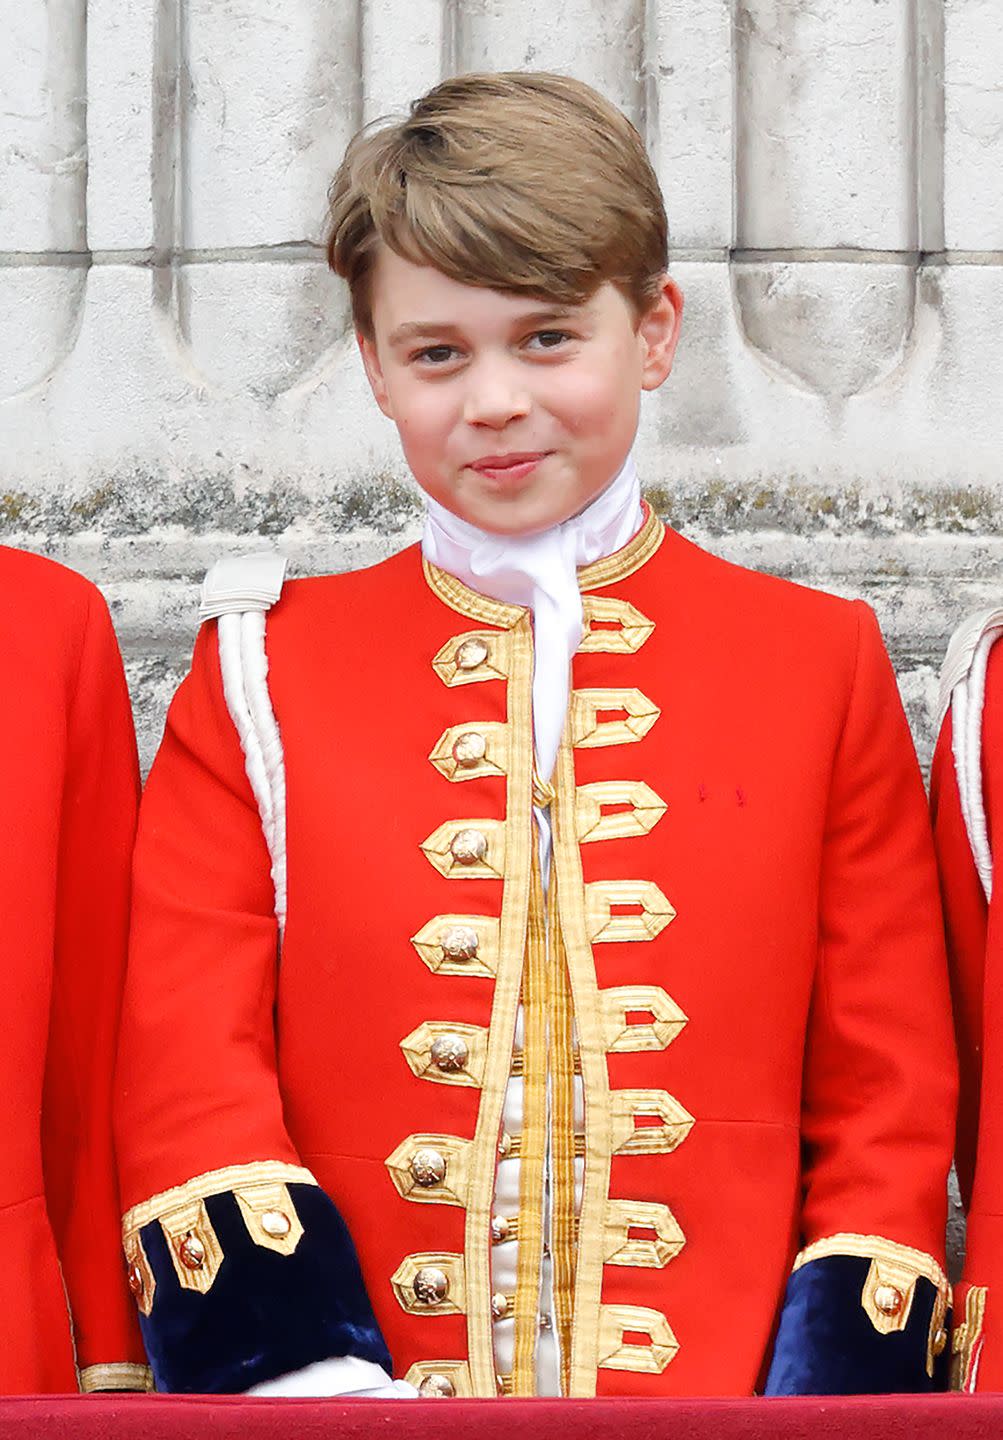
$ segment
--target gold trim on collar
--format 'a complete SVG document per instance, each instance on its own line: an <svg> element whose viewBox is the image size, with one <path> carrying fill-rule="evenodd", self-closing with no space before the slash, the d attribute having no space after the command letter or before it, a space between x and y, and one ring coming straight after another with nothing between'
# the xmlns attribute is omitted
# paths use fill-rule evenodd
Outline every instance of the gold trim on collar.
<svg viewBox="0 0 1003 1440"><path fill-rule="evenodd" d="M130 1362L97 1363L79 1370L79 1387L82 1393L92 1393L102 1391L118 1391L147 1392L153 1389L152 1372L148 1366Z"/></svg>
<svg viewBox="0 0 1003 1440"><path fill-rule="evenodd" d="M449 573L423 557L422 562L424 576L429 586L442 602L461 615L505 630L512 629L528 612L524 607L508 604L477 592Z"/></svg>
<svg viewBox="0 0 1003 1440"><path fill-rule="evenodd" d="M493 599L469 587L453 575L422 557L423 574L430 588L444 604L463 616L507 630L513 628L528 612L526 608ZM584 592L599 589L619 582L636 572L657 552L665 537L665 527L650 506L645 505L646 515L639 532L623 547L614 553L578 570L579 589Z"/></svg>
<svg viewBox="0 0 1003 1440"><path fill-rule="evenodd" d="M665 537L665 527L652 508L645 503L646 515L641 527L632 539L618 551L583 568L578 571L579 588L584 592L616 584L634 573L650 560L660 547Z"/></svg>

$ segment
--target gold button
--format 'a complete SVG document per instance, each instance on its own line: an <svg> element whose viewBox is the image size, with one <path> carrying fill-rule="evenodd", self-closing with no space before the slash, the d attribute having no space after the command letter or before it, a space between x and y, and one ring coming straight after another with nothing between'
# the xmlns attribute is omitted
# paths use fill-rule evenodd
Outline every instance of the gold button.
<svg viewBox="0 0 1003 1440"><path fill-rule="evenodd" d="M454 1073L462 1071L466 1068L469 1057L469 1048L462 1036L454 1033L447 1033L437 1038L431 1047L430 1056L432 1062L442 1073Z"/></svg>
<svg viewBox="0 0 1003 1440"><path fill-rule="evenodd" d="M883 1314L890 1317L898 1314L902 1307L904 1297L899 1289L890 1285L879 1285L874 1291L874 1302L878 1310Z"/></svg>
<svg viewBox="0 0 1003 1440"><path fill-rule="evenodd" d="M453 926L439 937L439 943L445 960L466 962L477 957L479 944L479 938L476 931L466 926Z"/></svg>
<svg viewBox="0 0 1003 1440"><path fill-rule="evenodd" d="M292 1227L290 1219L284 1212L277 1210L271 1210L263 1213L260 1218L260 1225L265 1234L272 1238L281 1239L289 1235Z"/></svg>
<svg viewBox="0 0 1003 1440"><path fill-rule="evenodd" d="M415 1184L423 1188L430 1188L442 1183L445 1177L447 1168L446 1161L441 1153L431 1148L421 1148L415 1152L410 1163L410 1171Z"/></svg>
<svg viewBox="0 0 1003 1440"><path fill-rule="evenodd" d="M946 1347L948 1340L948 1335L946 1329L940 1328L935 1335L932 1344L933 1354L937 1356L941 1355Z"/></svg>
<svg viewBox="0 0 1003 1440"><path fill-rule="evenodd" d="M496 1374L496 1383L497 1393L500 1395L505 1395L507 1388L507 1378L501 1374Z"/></svg>
<svg viewBox="0 0 1003 1440"><path fill-rule="evenodd" d="M490 654L488 645L484 640L478 638L466 640L459 645L454 655L454 663L459 670L471 670L477 668L487 660Z"/></svg>
<svg viewBox="0 0 1003 1440"><path fill-rule="evenodd" d="M542 1313L539 1318L539 1325L541 1330L548 1331L552 1329L553 1324L551 1315L548 1313Z"/></svg>
<svg viewBox="0 0 1003 1440"><path fill-rule="evenodd" d="M450 850L454 860L460 865L472 865L484 860L488 847L487 838L481 831L474 829L462 829L454 835L450 845Z"/></svg>
<svg viewBox="0 0 1003 1440"><path fill-rule="evenodd" d="M128 1282L129 1288L133 1296L138 1300L142 1298L145 1287L143 1274L141 1268L137 1263L133 1263L129 1268L128 1273Z"/></svg>
<svg viewBox="0 0 1003 1440"><path fill-rule="evenodd" d="M495 1320L499 1320L505 1317L508 1312L508 1300L505 1294L501 1292L497 1292L492 1295L491 1302L491 1309L492 1315Z"/></svg>
<svg viewBox="0 0 1003 1440"><path fill-rule="evenodd" d="M418 1388L419 1394L425 1397L442 1398L452 1398L455 1394L455 1386L448 1376L440 1373L433 1373L426 1376L421 1382Z"/></svg>
<svg viewBox="0 0 1003 1440"><path fill-rule="evenodd" d="M497 1244L504 1243L509 1238L510 1226L509 1219L504 1216L496 1216L491 1217L491 1233L492 1243Z"/></svg>
<svg viewBox="0 0 1003 1440"><path fill-rule="evenodd" d="M505 1158L510 1154L512 1147L512 1137L506 1132L502 1132L498 1144L498 1154L501 1158Z"/></svg>
<svg viewBox="0 0 1003 1440"><path fill-rule="evenodd" d="M418 1301L424 1305L433 1306L438 1304L447 1297L449 1287L448 1276L439 1268L426 1266L418 1270L413 1281L413 1291Z"/></svg>
<svg viewBox="0 0 1003 1440"><path fill-rule="evenodd" d="M461 768L472 768L485 759L487 746L485 736L479 731L469 731L461 734L454 743L452 750L453 758Z"/></svg>
<svg viewBox="0 0 1003 1440"><path fill-rule="evenodd" d="M181 1262L186 1268L194 1271L202 1269L206 1258L205 1247L195 1232L189 1232L179 1244L178 1251Z"/></svg>

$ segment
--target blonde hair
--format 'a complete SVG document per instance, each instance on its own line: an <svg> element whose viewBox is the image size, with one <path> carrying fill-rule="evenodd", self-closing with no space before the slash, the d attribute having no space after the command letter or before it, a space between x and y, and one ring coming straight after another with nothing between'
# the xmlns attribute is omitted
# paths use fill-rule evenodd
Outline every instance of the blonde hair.
<svg viewBox="0 0 1003 1440"><path fill-rule="evenodd" d="M412 104L407 118L360 131L350 143L330 188L329 266L348 281L356 327L371 334L369 274L381 243L412 263L431 266L462 283L573 304L587 300L605 280L614 283L642 314L655 299L667 264L667 223L661 191L639 134L621 112L589 86L572 78L541 72L463 75L443 82Z"/></svg>

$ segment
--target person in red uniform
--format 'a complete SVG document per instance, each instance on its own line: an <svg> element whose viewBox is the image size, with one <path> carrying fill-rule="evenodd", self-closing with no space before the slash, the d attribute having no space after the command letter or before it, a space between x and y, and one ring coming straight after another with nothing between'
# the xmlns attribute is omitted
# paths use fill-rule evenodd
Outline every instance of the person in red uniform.
<svg viewBox="0 0 1003 1440"><path fill-rule="evenodd" d="M1000 887L994 884L994 857L1003 829L1003 647L996 643L1003 635L1003 609L974 616L956 630L944 664L941 687L942 723L931 774L931 801L946 923L961 1076L956 1163L961 1194L967 1214L965 1264L955 1312L952 1385L965 1391L1003 1389L1003 1351L991 1298L1003 1281L1003 1220L999 1218L1003 1155L1000 1102L1003 1073L999 1036L1003 1034L997 972L1003 963L1000 935Z"/></svg>
<svg viewBox="0 0 1003 1440"><path fill-rule="evenodd" d="M160 1388L322 1393L376 1384L390 1368L425 1395L669 1395L928 1390L944 1383L948 1288L941 1265L957 1081L935 867L922 783L891 667L870 609L723 563L666 528L643 502L631 454L641 395L667 379L678 338L681 295L666 273L666 218L638 133L588 86L554 75L515 74L451 79L414 104L408 117L353 141L333 187L330 263L349 283L365 369L427 501L423 542L359 573L283 582L283 561L268 555L223 562L207 578L193 668L175 698L141 812L117 1106L125 1247Z"/></svg>
<svg viewBox="0 0 1003 1440"><path fill-rule="evenodd" d="M0 1326L0 1391L5 1394L147 1388L149 1375L121 1260L110 1119L112 1080L128 927L129 874L138 798L136 746L122 666L106 605L92 584L49 560L3 547L0 551L0 650L10 683L0 718L2 841L0 888L6 930L0 1072L5 1103L0 1178Z"/></svg>

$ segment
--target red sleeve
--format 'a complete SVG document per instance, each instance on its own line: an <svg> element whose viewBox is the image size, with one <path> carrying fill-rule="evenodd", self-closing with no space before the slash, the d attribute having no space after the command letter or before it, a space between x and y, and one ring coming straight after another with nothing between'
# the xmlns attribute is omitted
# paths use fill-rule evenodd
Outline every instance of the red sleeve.
<svg viewBox="0 0 1003 1440"><path fill-rule="evenodd" d="M198 636L192 670L175 697L143 798L134 866L133 917L117 1084L116 1131L123 1205L127 1210L209 1171L266 1160L299 1163L285 1129L277 1078L273 1013L277 979L277 932L269 857L238 738L222 690L215 625L207 625Z"/></svg>
<svg viewBox="0 0 1003 1440"><path fill-rule="evenodd" d="M988 918L988 904L976 869L961 808L952 744L954 737L950 712L943 724L935 754L931 780L931 801L948 947L961 1078L956 1162L962 1199L967 1209L970 1202L976 1159L983 1058L983 1006ZM987 674L983 756L986 761L1003 742L1003 646L996 646L991 654ZM994 765L983 763L983 789L991 843L993 827Z"/></svg>
<svg viewBox="0 0 1003 1440"><path fill-rule="evenodd" d="M893 673L872 611L859 603L858 648L849 702L833 769L821 877L819 959L806 1049L802 1125L804 1149L804 1243L809 1244L840 1231L875 1236L921 1251L943 1265L947 1177L953 1150L957 1079L946 964L932 840L921 777Z"/></svg>
<svg viewBox="0 0 1003 1440"><path fill-rule="evenodd" d="M53 986L43 1112L43 1149L47 1202L72 1312L78 1365L86 1388L141 1388L144 1378L134 1367L144 1357L121 1256L110 1117L113 1069L127 942L130 864L138 797L138 770L133 725L122 665L108 612L98 592L91 591L67 729L67 762L60 817Z"/></svg>

